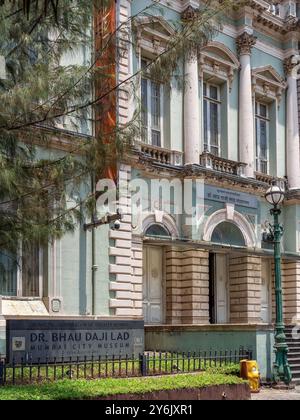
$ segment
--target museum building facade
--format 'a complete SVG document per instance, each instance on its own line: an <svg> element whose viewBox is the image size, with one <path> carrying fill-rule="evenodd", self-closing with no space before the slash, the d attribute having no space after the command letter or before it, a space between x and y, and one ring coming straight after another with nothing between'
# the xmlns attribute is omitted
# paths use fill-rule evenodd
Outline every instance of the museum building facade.
<svg viewBox="0 0 300 420"><path fill-rule="evenodd" d="M300 152L298 104L300 99L298 82L300 27L300 1L281 1L275 6L264 0L250 0L248 5L226 17L216 36L194 57L182 57L181 74L185 87L180 86L175 75L167 84L144 76L137 84L142 110L142 135L134 139L130 153L119 164L119 181L125 184L142 182L148 192L153 182L159 189L157 200L145 193L141 199L148 211L135 212L130 192L121 197L122 219L119 230L110 225L101 226L92 233L79 226L75 233L56 241L46 250L39 250L31 257L39 270L10 273L14 287L0 280L0 352L4 352L6 319L17 318L41 319L46 318L145 320L145 349L170 351L229 350L243 347L252 349L261 366L262 376L269 377L273 350L273 326L275 311L272 246L263 240L271 218L264 195L274 180L287 191L282 211L281 221L285 229L282 245L282 262L284 317L286 323L293 326L300 317ZM117 75L121 82L140 70L145 63L163 51L166 40L174 35L175 22L193 19L199 8L199 1L176 0L159 2L163 12L149 9L145 15L141 12L150 2L146 0L117 0L117 21L125 24L131 16L137 16L133 23L132 33L136 38L135 46L122 55ZM118 117L121 124L129 122L137 105L133 99L125 82L118 96ZM189 216L178 211L178 197L174 192L175 181L190 186L190 199L197 211ZM96 248L96 262L92 256L93 240Z"/></svg>

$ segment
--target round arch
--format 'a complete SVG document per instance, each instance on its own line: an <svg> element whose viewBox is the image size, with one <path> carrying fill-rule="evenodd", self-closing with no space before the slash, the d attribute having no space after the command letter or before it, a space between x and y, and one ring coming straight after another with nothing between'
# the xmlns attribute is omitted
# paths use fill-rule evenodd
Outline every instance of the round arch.
<svg viewBox="0 0 300 420"><path fill-rule="evenodd" d="M158 225L165 229L169 232L172 239L178 238L179 237L179 233L178 229L174 220L170 215L166 214L163 215L162 220L161 222L158 222L155 216L155 214L149 214L143 221L143 234L145 235L149 228L154 225Z"/></svg>
<svg viewBox="0 0 300 420"><path fill-rule="evenodd" d="M255 233L251 225L243 215L235 211L233 217L229 219L227 216L227 210L223 209L216 212L211 215L206 222L204 228L204 233L203 237L204 241L211 242L212 235L217 226L223 222L227 222L232 223L238 227L245 241L246 246L249 248L254 248L256 245L256 240Z"/></svg>

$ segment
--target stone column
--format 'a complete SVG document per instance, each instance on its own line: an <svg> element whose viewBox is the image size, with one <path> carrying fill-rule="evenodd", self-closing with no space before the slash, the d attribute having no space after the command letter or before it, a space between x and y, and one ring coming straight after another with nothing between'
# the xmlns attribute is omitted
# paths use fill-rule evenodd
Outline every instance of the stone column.
<svg viewBox="0 0 300 420"><path fill-rule="evenodd" d="M299 59L295 57L289 57L285 62L285 70L287 77L287 134L286 145L287 160L286 158L287 166L287 175L290 189L300 189L300 160L299 125L299 114L297 92L297 70L299 67Z"/></svg>
<svg viewBox="0 0 300 420"><path fill-rule="evenodd" d="M198 61L196 57L186 57L185 66L185 76L184 99L184 138L185 164L199 164L200 156L200 118L199 95Z"/></svg>
<svg viewBox="0 0 300 420"><path fill-rule="evenodd" d="M251 62L251 50L256 42L256 37L245 32L237 38L237 47L240 58L241 67L240 72L239 101L239 139L240 161L246 163L245 174L248 177L253 178L254 176L255 165L254 156L254 119L253 106L252 85Z"/></svg>
<svg viewBox="0 0 300 420"><path fill-rule="evenodd" d="M199 164L200 160L200 115L199 92L199 84L198 61L196 51L195 53L191 53L185 57L184 73L185 75L184 98L184 141L185 163L186 165L193 164ZM186 22L192 21L196 18L198 11L191 6L189 6L182 14L182 20Z"/></svg>

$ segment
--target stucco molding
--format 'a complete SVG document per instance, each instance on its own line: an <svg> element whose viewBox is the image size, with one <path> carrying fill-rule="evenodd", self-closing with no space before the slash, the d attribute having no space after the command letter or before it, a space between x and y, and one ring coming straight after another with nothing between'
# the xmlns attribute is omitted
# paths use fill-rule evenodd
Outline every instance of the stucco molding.
<svg viewBox="0 0 300 420"><path fill-rule="evenodd" d="M285 81L270 64L266 66L260 67L252 69L252 79L253 93L254 95L258 94L265 98L272 100L277 99L279 104L281 100L283 93L287 86Z"/></svg>
<svg viewBox="0 0 300 420"><path fill-rule="evenodd" d="M205 73L218 78L222 80L228 81L230 90L231 89L234 76L234 71L238 70L240 66L240 62L233 52L223 43L216 41L210 41L206 46L201 49L199 57L199 72L202 78Z"/></svg>
<svg viewBox="0 0 300 420"><path fill-rule="evenodd" d="M214 213L209 217L204 226L204 231L203 240L208 242L212 242L211 241L212 236L215 229L220 223L225 222L229 222L234 224L238 227L242 234L244 238L247 248L254 248L256 245L256 240L255 233L251 225L247 220L240 212L234 211L233 217L232 214L229 220L228 215L228 208L219 210Z"/></svg>
<svg viewBox="0 0 300 420"><path fill-rule="evenodd" d="M159 16L152 16L146 17L144 16L136 18L133 24L136 36L136 54L139 55L141 50L144 50L156 55L157 54L162 52L164 48L170 37L174 35L175 32L173 27L163 18Z"/></svg>

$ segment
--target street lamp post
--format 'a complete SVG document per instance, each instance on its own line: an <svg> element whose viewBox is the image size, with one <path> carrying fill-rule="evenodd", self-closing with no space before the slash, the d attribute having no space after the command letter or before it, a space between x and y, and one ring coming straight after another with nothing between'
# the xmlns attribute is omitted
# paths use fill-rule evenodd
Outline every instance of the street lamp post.
<svg viewBox="0 0 300 420"><path fill-rule="evenodd" d="M279 221L279 217L281 213L279 206L283 202L285 194L283 190L275 185L273 185L266 193L265 197L268 203L270 203L273 207L270 212L274 219L274 224L270 227L270 231L268 238L274 245L275 280L276 319L275 332L275 345L276 359L273 368L273 377L275 384L279 385L283 384L288 385L291 383L292 377L287 357L288 353L288 346L286 342L285 327L283 320L282 284L281 277L281 239L283 235L283 228Z"/></svg>

